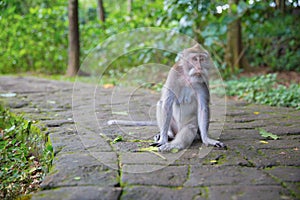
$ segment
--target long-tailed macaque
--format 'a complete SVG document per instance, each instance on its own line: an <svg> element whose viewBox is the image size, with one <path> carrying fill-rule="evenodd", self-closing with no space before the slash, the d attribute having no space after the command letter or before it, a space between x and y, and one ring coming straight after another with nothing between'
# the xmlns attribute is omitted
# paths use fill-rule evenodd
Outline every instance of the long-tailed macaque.
<svg viewBox="0 0 300 200"><path fill-rule="evenodd" d="M190 48L183 50L180 56L180 60L172 67L168 75L166 82L163 87L161 97L157 104L156 116L157 120L157 124L160 130L160 134L154 137L155 143L152 145L158 146L160 151L169 151L172 149L183 149L189 147L195 139L201 136L202 142L206 145L213 145L224 149L225 145L219 141L212 139L208 137L209 121L210 113L209 106L210 98L208 80L208 71L213 65L209 53L198 44ZM147 124L140 122L131 122L112 120L107 123L110 124L137 125L153 125L153 123Z"/></svg>

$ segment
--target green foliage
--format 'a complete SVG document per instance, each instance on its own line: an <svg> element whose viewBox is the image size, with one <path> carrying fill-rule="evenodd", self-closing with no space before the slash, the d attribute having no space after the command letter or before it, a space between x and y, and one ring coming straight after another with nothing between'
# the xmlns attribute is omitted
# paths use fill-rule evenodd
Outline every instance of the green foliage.
<svg viewBox="0 0 300 200"><path fill-rule="evenodd" d="M227 81L227 85L226 89L227 95L232 96L236 96L249 102L253 102L258 103L265 104L273 106L279 106L292 107L300 110L300 84L292 84L288 87L277 83L276 80L276 74L269 74L267 75L257 76L249 78L244 78L237 80L233 80Z"/></svg>
<svg viewBox="0 0 300 200"><path fill-rule="evenodd" d="M105 23L100 22L97 13L96 4L85 5L85 10L81 11L82 15L80 17L81 24L80 27L81 36L81 60L83 60L93 48L100 44L108 38L119 33L129 31L136 28L156 26L156 20L160 17L162 12L163 2L159 0L148 1L138 0L134 1L132 5L132 12L128 14L127 7L127 1L111 0L113 1L104 1L104 5L106 14L106 19ZM122 56L118 58L111 64L110 68L117 72L108 72L111 73L117 73L119 71L123 72L127 69L133 66L137 66L141 64L150 62L165 63L164 56L160 50L152 49L142 49ZM131 44L129 40L127 44ZM166 27L162 25L159 27ZM139 11L143 10L143 12Z"/></svg>
<svg viewBox="0 0 300 200"><path fill-rule="evenodd" d="M44 135L41 134L38 128L34 126L32 121L26 121L22 116L17 116L0 106L0 181L1 179L0 188L0 199L12 199L22 194L26 194L37 189L39 184L51 163L52 159L52 147L49 143L45 143L46 139Z"/></svg>
<svg viewBox="0 0 300 200"><path fill-rule="evenodd" d="M300 19L298 14L293 14L291 10L287 10L285 14L273 9L266 3L261 2L260 4L255 4L251 10L250 8L248 15L244 19L244 24L243 38L245 46L247 50L246 54L250 63L254 66L261 66L263 65L271 67L274 71L293 70L300 72L299 62L300 56L300 36L299 34L300 28L297 23Z"/></svg>
<svg viewBox="0 0 300 200"><path fill-rule="evenodd" d="M212 55L216 65L227 78L233 73L225 63L225 53L227 42L227 26L235 19L241 19L242 26L243 44L246 50L245 54L252 66L259 66L264 65L269 66L274 70L293 70L300 71L298 64L300 57L300 34L299 36L300 26L297 26L299 19L299 15L295 14L296 9L292 5L298 2L286 3L286 10L284 14L270 6L270 1L255 1L251 4L247 1L241 1L231 6L232 14L228 12L228 0L216 1L205 0L201 1L185 0L153 0L149 1L137 0L133 1L131 14L127 10L127 1L112 0L104 2L106 20L103 24L98 18L97 9L97 2L92 0L79 1L81 61L85 58L92 49L112 35L136 28L153 26L172 29L188 35L205 45ZM0 58L0 73L11 73L31 71L54 74L62 74L66 71L68 43L67 37L68 31L67 0L0 0L0 30ZM142 63L155 62L166 64L165 59L174 55L161 54L152 49L147 49L123 56L114 62L112 68L122 71L131 66L136 66Z"/></svg>
<svg viewBox="0 0 300 200"><path fill-rule="evenodd" d="M9 2L6 9L1 11L0 18L0 29L6 31L1 31L0 36L0 61L0 73L10 73L31 71L49 73L61 73L65 71L67 59L67 23L66 18L67 16L66 3L57 3L50 7L46 7L38 4L33 7L29 7L27 11L21 11L16 7L17 3Z"/></svg>
<svg viewBox="0 0 300 200"><path fill-rule="evenodd" d="M295 7L294 9L295 2L291 3L286 3L286 11L283 13L275 8L270 6L270 1L255 1L251 4L247 1L241 1L237 4L233 4L231 8L232 14L228 13L228 1L203 1L181 0L165 0L164 12L160 19L165 24L169 24L168 28L173 28L194 38L205 45L212 55L216 65L221 71L224 77L230 77L230 66L226 66L225 59L225 53L227 42L227 27L233 20L240 19L242 28L243 43L245 50L245 54L248 59L251 66L256 67L263 65L270 66L274 71L279 70L291 70L300 71L298 63L300 56L300 39L298 22L300 19Z"/></svg>

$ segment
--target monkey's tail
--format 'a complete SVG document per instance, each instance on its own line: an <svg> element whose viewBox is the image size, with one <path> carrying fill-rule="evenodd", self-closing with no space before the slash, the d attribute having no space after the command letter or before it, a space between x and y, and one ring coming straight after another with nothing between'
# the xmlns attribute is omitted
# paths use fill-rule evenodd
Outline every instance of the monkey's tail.
<svg viewBox="0 0 300 200"><path fill-rule="evenodd" d="M153 121L135 121L119 120L110 120L106 123L109 125L118 125L133 126L157 126L157 123Z"/></svg>

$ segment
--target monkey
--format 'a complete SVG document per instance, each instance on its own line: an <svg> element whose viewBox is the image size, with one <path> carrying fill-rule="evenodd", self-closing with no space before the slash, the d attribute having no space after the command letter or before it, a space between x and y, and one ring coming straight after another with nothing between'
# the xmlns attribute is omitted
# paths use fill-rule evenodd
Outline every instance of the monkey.
<svg viewBox="0 0 300 200"><path fill-rule="evenodd" d="M173 149L181 150L189 147L196 138L201 138L202 141L206 146L211 145L221 148L226 148L225 144L217 140L212 139L208 137L210 111L209 107L210 99L208 73L213 64L209 54L201 45L197 44L195 46L183 50L179 55L179 59L170 70L166 81L162 89L161 97L156 106L156 123L134 122L130 122L114 120L110 120L107 124L140 125L158 125L160 133L154 137L154 142L151 146L157 146L160 151L170 151Z"/></svg>

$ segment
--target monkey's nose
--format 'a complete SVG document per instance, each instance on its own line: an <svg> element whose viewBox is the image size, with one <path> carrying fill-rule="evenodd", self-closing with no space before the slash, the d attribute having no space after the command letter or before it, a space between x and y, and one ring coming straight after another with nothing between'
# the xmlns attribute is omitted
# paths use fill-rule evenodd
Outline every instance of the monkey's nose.
<svg viewBox="0 0 300 200"><path fill-rule="evenodd" d="M195 69L195 74L197 75L201 75L202 74L202 70L198 68Z"/></svg>

